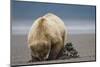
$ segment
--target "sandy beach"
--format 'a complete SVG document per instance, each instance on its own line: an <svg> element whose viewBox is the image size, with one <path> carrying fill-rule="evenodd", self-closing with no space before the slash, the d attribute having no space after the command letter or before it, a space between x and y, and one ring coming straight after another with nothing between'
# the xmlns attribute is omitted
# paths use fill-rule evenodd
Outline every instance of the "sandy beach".
<svg viewBox="0 0 100 67"><path fill-rule="evenodd" d="M65 63L69 62L73 62L86 61L95 61L95 34L91 33L92 34L73 34L69 35L69 41L73 43L73 45L78 52L80 56L79 58L68 59L62 60L58 60L56 61L57 63L62 62L67 62ZM30 49L28 48L27 39L27 35L17 35L13 34L15 35L11 35L11 65L19 65L34 64L49 63L55 63L55 61L51 61L41 62L27 63L30 59Z"/></svg>

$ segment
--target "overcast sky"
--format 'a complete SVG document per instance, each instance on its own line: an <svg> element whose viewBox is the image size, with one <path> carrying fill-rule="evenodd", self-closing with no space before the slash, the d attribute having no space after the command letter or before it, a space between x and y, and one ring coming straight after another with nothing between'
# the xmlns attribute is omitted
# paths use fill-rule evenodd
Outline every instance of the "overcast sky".
<svg viewBox="0 0 100 67"><path fill-rule="evenodd" d="M58 4L45 3L29 2L19 1L15 1L11 0L13 1L11 5L11 10L12 26L12 32L19 32L24 31L24 32L26 31L27 32L34 21L35 19L46 14L47 13L53 13L60 17L68 27L71 31L70 32L74 31L72 30L76 31L73 29L77 29L80 33L82 29L84 31L88 32L86 31L91 30L91 32L94 32L95 30L95 6L86 6L78 5Z"/></svg>

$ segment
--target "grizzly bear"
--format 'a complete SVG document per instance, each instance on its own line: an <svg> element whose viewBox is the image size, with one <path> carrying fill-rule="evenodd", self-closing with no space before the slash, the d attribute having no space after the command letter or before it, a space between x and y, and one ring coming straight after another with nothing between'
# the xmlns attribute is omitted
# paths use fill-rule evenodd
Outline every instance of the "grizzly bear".
<svg viewBox="0 0 100 67"><path fill-rule="evenodd" d="M57 59L57 57L59 53L66 43L67 41L67 35L66 28L63 21L57 16L51 13L49 13L45 15L36 19L31 28L28 35L28 45L31 50L31 54L33 62L35 60L36 62L36 60L40 61L47 60L53 60Z"/></svg>

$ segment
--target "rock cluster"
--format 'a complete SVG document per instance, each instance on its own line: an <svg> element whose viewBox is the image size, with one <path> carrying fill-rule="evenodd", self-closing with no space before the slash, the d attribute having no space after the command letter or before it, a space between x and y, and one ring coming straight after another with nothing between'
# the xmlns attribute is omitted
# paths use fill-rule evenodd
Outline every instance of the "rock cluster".
<svg viewBox="0 0 100 67"><path fill-rule="evenodd" d="M58 57L58 59L66 59L75 58L79 57L78 52L75 48L74 48L72 43L67 43L64 47L60 53Z"/></svg>

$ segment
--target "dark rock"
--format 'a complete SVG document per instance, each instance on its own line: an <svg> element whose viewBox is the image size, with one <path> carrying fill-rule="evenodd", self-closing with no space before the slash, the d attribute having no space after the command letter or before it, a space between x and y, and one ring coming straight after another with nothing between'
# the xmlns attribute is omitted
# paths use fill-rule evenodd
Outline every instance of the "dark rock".
<svg viewBox="0 0 100 67"><path fill-rule="evenodd" d="M64 48L65 50L69 51L74 50L73 45L72 43L67 43Z"/></svg>

